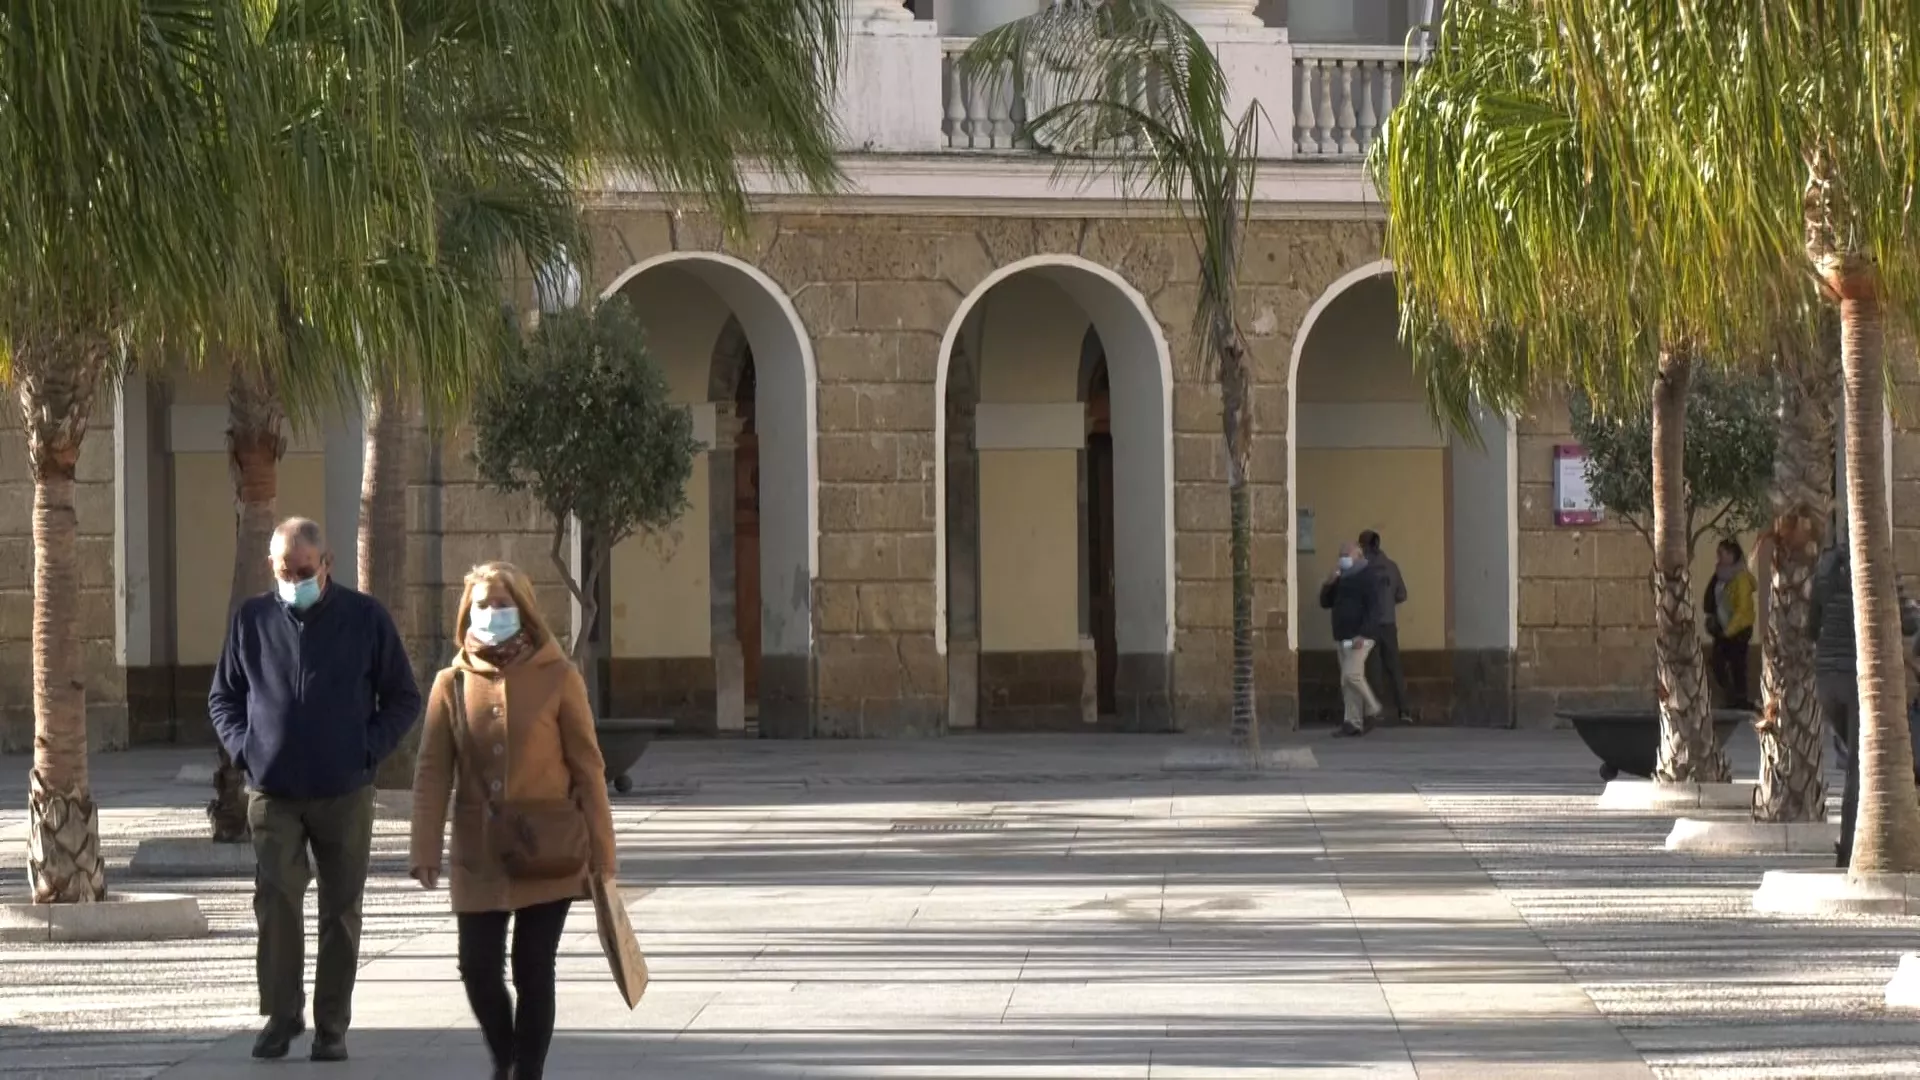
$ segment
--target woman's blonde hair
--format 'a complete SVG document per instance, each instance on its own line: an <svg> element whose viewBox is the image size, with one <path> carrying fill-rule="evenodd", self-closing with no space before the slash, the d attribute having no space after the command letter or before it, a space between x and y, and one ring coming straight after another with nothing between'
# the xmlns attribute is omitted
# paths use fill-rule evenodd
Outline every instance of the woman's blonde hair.
<svg viewBox="0 0 1920 1080"><path fill-rule="evenodd" d="M526 574L513 564L501 561L493 561L476 566L465 576L456 618L455 641L457 648L465 648L470 627L473 590L478 585L497 585L505 590L519 612L520 625L530 644L537 649L552 639L552 634L539 608L534 588Z"/></svg>

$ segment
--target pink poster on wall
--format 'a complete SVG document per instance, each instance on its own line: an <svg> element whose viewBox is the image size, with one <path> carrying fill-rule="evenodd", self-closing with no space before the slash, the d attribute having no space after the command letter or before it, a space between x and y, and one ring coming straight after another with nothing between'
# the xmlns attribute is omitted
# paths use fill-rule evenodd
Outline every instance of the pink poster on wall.
<svg viewBox="0 0 1920 1080"><path fill-rule="evenodd" d="M1599 523L1604 519L1604 512L1593 499L1588 481L1586 469L1588 459L1585 449L1578 445L1561 444L1554 447L1555 468L1554 475L1554 518L1556 526L1567 527L1587 526Z"/></svg>

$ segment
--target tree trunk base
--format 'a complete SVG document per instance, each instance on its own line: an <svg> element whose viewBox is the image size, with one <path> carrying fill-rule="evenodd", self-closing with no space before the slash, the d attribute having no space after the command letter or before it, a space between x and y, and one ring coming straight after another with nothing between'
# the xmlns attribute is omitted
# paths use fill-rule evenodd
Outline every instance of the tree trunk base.
<svg viewBox="0 0 1920 1080"><path fill-rule="evenodd" d="M212 839L219 843L240 843L249 839L248 805L244 773L236 766L223 748L213 778L215 797L208 805L207 811L212 829Z"/></svg>
<svg viewBox="0 0 1920 1080"><path fill-rule="evenodd" d="M49 790L37 770L30 774L27 836L29 875L35 903L89 903L104 900L106 893L105 867L99 852L98 809L84 785L62 792Z"/></svg>

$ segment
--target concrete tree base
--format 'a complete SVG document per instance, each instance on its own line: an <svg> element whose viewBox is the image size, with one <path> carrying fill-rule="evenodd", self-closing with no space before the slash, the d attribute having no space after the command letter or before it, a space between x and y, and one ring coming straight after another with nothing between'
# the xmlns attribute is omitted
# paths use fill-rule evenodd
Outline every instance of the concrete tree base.
<svg viewBox="0 0 1920 1080"><path fill-rule="evenodd" d="M1599 809L1608 810L1660 812L1697 809L1720 810L1750 810L1756 784L1752 782L1718 783L1668 783L1644 780L1614 780L1607 783L1598 803Z"/></svg>
<svg viewBox="0 0 1920 1080"><path fill-rule="evenodd" d="M255 855L251 842L217 843L206 837L188 838L169 837L148 839L140 842L129 865L130 872L141 877L178 878L252 878L256 869Z"/></svg>
<svg viewBox="0 0 1920 1080"><path fill-rule="evenodd" d="M1885 1003L1889 1008L1920 1009L1920 954L1908 953L1903 955L1894 976L1887 985L1885 992Z"/></svg>
<svg viewBox="0 0 1920 1080"><path fill-rule="evenodd" d="M1758 822L1742 819L1712 819L1682 818L1677 820L1665 843L1666 850L1702 854L1820 854L1831 855L1839 838L1839 826L1834 823L1786 823Z"/></svg>
<svg viewBox="0 0 1920 1080"><path fill-rule="evenodd" d="M180 767L174 779L175 784L206 787L212 784L217 766L211 763L189 763Z"/></svg>
<svg viewBox="0 0 1920 1080"><path fill-rule="evenodd" d="M210 929L196 899L190 896L127 893L110 895L105 901L88 904L48 904L16 903L0 904L0 942L99 942L173 940L205 937Z"/></svg>
<svg viewBox="0 0 1920 1080"><path fill-rule="evenodd" d="M1773 914L1823 916L1853 914L1898 915L1920 914L1920 874L1884 873L1857 875L1837 869L1767 871L1751 903L1755 911Z"/></svg>
<svg viewBox="0 0 1920 1080"><path fill-rule="evenodd" d="M1318 761L1310 747L1288 747L1264 750L1258 763L1254 762L1248 752L1229 748L1178 749L1168 752L1161 763L1164 772L1199 772L1245 770L1269 770L1276 771L1318 769Z"/></svg>

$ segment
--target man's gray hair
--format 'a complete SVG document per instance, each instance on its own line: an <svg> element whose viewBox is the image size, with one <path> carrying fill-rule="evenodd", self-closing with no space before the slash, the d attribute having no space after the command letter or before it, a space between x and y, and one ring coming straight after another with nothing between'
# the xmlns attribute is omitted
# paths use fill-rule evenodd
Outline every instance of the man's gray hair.
<svg viewBox="0 0 1920 1080"><path fill-rule="evenodd" d="M293 517L285 520L276 527L274 536L282 540L284 549L298 545L311 547L321 555L329 553L324 533L318 523L310 519L299 517Z"/></svg>

